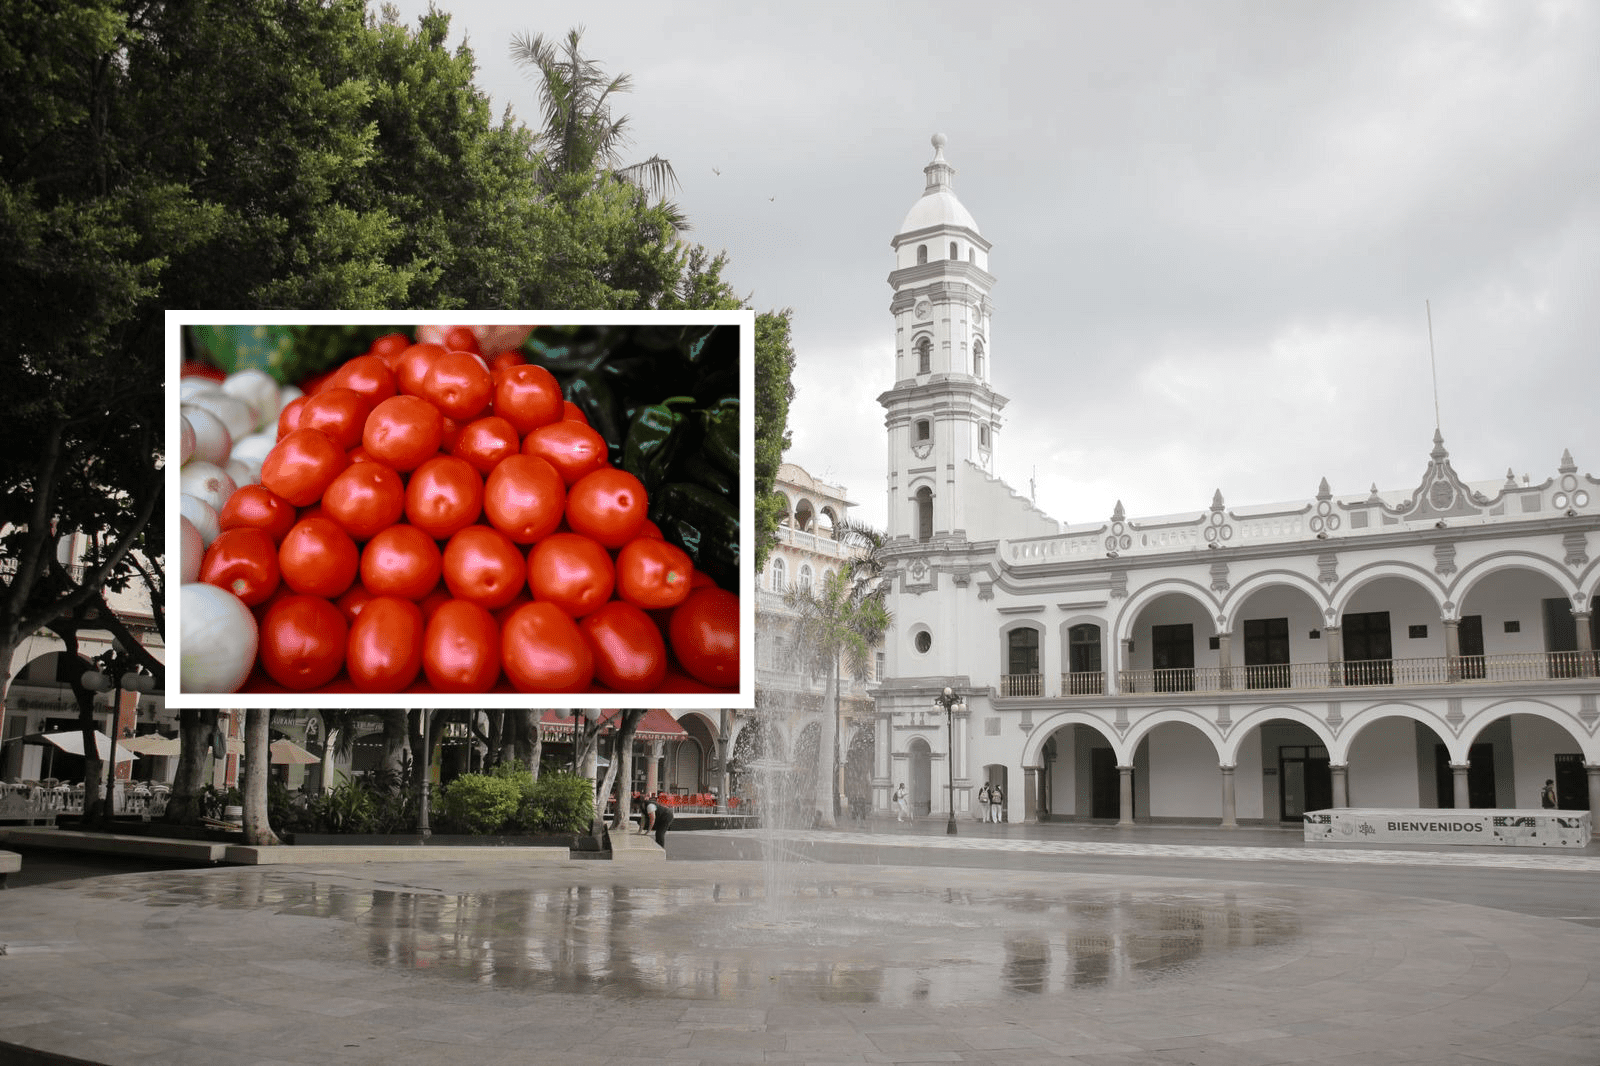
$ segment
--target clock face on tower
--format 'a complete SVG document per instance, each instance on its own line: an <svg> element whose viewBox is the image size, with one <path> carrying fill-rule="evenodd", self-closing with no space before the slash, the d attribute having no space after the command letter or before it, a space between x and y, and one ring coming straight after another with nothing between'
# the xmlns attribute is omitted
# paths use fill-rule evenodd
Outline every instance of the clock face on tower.
<svg viewBox="0 0 1600 1066"><path fill-rule="evenodd" d="M931 312L931 305L929 300L925 298L918 300L914 307L914 312L917 319L924 319L928 318Z"/></svg>

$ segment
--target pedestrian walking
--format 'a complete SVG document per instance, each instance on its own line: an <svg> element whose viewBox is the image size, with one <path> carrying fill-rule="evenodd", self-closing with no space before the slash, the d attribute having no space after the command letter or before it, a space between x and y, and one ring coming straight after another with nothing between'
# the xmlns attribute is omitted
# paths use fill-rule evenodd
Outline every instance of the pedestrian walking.
<svg viewBox="0 0 1600 1066"><path fill-rule="evenodd" d="M1003 819L1004 808L1003 803L1003 790L999 784L995 782L990 788L990 800L991 822L1000 823Z"/></svg>
<svg viewBox="0 0 1600 1066"><path fill-rule="evenodd" d="M1541 792L1541 803L1543 808L1548 809L1554 809L1558 806L1556 788L1553 780L1547 779Z"/></svg>
<svg viewBox="0 0 1600 1066"><path fill-rule="evenodd" d="M897 810L897 822L909 821L911 818L906 796L906 790L904 784L900 783L893 794L893 802Z"/></svg>
<svg viewBox="0 0 1600 1066"><path fill-rule="evenodd" d="M985 822L990 821L990 807L991 797L989 785L985 782L980 788L977 799L979 807L979 820Z"/></svg>
<svg viewBox="0 0 1600 1066"><path fill-rule="evenodd" d="M674 818L672 809L660 801L659 794L652 794L645 806L641 821L641 833L654 832L656 843L664 849L666 833Z"/></svg>

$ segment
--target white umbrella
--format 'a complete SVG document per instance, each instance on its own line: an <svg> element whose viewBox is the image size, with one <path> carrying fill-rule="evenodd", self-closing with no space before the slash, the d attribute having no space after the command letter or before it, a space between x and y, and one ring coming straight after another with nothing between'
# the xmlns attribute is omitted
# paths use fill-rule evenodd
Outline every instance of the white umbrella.
<svg viewBox="0 0 1600 1066"><path fill-rule="evenodd" d="M29 734L16 739L22 743L49 744L69 754L82 756L84 752L82 731L75 729L61 732ZM105 733L97 731L94 733L98 759L104 760L109 755L111 740ZM117 762L130 761L135 758L135 753L119 742L117 749Z"/></svg>
<svg viewBox="0 0 1600 1066"><path fill-rule="evenodd" d="M287 739L280 739L270 742L270 762L275 764L306 765L322 762L321 757Z"/></svg>
<svg viewBox="0 0 1600 1066"><path fill-rule="evenodd" d="M153 733L132 738L119 744L119 749L125 749L140 755L174 757L180 755L181 745L178 737L166 737Z"/></svg>

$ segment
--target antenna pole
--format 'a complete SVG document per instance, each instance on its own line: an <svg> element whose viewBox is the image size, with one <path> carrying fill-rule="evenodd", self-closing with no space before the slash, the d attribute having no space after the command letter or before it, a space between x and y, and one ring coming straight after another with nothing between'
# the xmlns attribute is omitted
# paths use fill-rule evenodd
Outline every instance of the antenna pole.
<svg viewBox="0 0 1600 1066"><path fill-rule="evenodd" d="M1434 344L1431 320L1431 306L1429 301L1425 300L1425 307L1427 314L1430 348L1430 366L1432 374L1434 407L1435 411L1436 433L1440 431L1440 421L1436 361L1434 351Z"/></svg>

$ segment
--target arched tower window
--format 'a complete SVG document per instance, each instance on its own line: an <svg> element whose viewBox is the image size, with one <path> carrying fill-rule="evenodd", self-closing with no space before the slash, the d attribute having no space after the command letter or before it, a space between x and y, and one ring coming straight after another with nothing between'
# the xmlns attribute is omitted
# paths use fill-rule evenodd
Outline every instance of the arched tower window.
<svg viewBox="0 0 1600 1066"><path fill-rule="evenodd" d="M916 438L918 442L928 441L931 437L931 424L928 419L917 420L916 427Z"/></svg>
<svg viewBox="0 0 1600 1066"><path fill-rule="evenodd" d="M933 502L932 491L926 485L917 490L915 497L917 514L917 540L922 541L930 541L933 533Z"/></svg>
<svg viewBox="0 0 1600 1066"><path fill-rule="evenodd" d="M990 431L987 424L980 424L979 429L979 446L987 449L990 445Z"/></svg>
<svg viewBox="0 0 1600 1066"><path fill-rule="evenodd" d="M927 245L919 245L917 252L917 261L918 265L925 265L927 262Z"/></svg>
<svg viewBox="0 0 1600 1066"><path fill-rule="evenodd" d="M772 558L772 566L771 585L772 591L781 593L785 591L786 583L786 567L783 558Z"/></svg>
<svg viewBox="0 0 1600 1066"><path fill-rule="evenodd" d="M981 338L974 341L973 351L974 369L974 375L980 379L984 378L985 367L984 348Z"/></svg>
<svg viewBox="0 0 1600 1066"><path fill-rule="evenodd" d="M803 531L810 531L814 525L815 517L810 500L802 499L795 505L794 516L794 527Z"/></svg>
<svg viewBox="0 0 1600 1066"><path fill-rule="evenodd" d="M931 351L932 347L931 340L926 337L921 337L916 344L916 348L918 355L918 374L926 374L931 372Z"/></svg>
<svg viewBox="0 0 1600 1066"><path fill-rule="evenodd" d="M968 262L975 265L975 249L969 247L968 252Z"/></svg>
<svg viewBox="0 0 1600 1066"><path fill-rule="evenodd" d="M957 242L953 241L950 244L950 260L959 260L959 252Z"/></svg>

